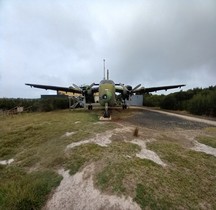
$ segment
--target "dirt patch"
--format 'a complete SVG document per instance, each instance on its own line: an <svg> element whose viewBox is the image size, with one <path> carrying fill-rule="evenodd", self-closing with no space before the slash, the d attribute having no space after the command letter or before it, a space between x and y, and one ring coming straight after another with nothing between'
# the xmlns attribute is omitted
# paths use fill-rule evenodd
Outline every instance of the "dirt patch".
<svg viewBox="0 0 216 210"><path fill-rule="evenodd" d="M167 166L166 165L159 157L156 153L150 150L146 149L146 143L151 141L155 141L155 139L145 139L144 135L148 135L146 129L145 132L140 132L140 139L134 139L130 142L130 135L132 138L132 134L134 130L134 128L129 126L122 126L121 128L117 128L111 131L107 131L103 133L98 134L94 137L90 139L84 140L79 142L75 142L70 144L66 147L66 150L85 144L92 143L96 144L100 146L105 147L112 143L112 141L114 141L118 139L120 139L123 141L139 145L141 147L141 151L140 152L136 154L136 156L142 159L147 159L151 160L156 163L163 166Z"/></svg>
<svg viewBox="0 0 216 210"><path fill-rule="evenodd" d="M163 140L170 141L170 142L179 144L184 147L189 148L193 147L194 145L194 139L198 136L203 134L203 131L201 130L190 130L176 129L175 131L166 129L165 131L159 133L160 135L156 138L159 140Z"/></svg>
<svg viewBox="0 0 216 210"><path fill-rule="evenodd" d="M62 210L60 209L69 210L73 209L92 210L102 210L100 209L109 210L127 210L131 209L136 210L140 210L140 207L134 202L133 202L131 197L126 198L125 196L119 197L111 195L107 195L102 193L94 187L93 180L93 176L95 168L93 163L85 167L82 171L77 173L73 176L69 176L69 171L65 171L64 169L59 170L59 174L63 176L63 179L59 187L55 191L51 199L49 200L43 210Z"/></svg>
<svg viewBox="0 0 216 210"><path fill-rule="evenodd" d="M160 158L156 153L150 150L146 149L146 143L149 142L155 141L155 139L151 139L151 140L144 141L140 139L135 139L129 142L131 142L131 143L139 145L141 147L141 151L140 152L136 154L136 156L142 159L147 159L151 160L156 163L163 166L167 166L166 165Z"/></svg>
<svg viewBox="0 0 216 210"><path fill-rule="evenodd" d="M4 160L0 161L0 165L10 165L13 161L14 163L14 159L10 159L8 160Z"/></svg>
<svg viewBox="0 0 216 210"><path fill-rule="evenodd" d="M194 141L194 145L195 143L194 147L190 148L193 150L200 152L204 152L204 153L212 155L216 157L216 148L213 148L204 144L202 144L196 141Z"/></svg>
<svg viewBox="0 0 216 210"><path fill-rule="evenodd" d="M62 138L67 137L69 137L75 134L77 132L66 132L62 137Z"/></svg>
<svg viewBox="0 0 216 210"><path fill-rule="evenodd" d="M100 146L105 147L109 145L112 141L111 142L111 137L116 134L121 133L125 133L129 132L132 133L133 128L131 127L124 127L120 128L117 128L113 130L109 131L111 130L102 133L96 134L95 137L85 140L78 142L72 143L68 145L67 144L66 150L69 149L73 148L80 145L90 143L94 143Z"/></svg>

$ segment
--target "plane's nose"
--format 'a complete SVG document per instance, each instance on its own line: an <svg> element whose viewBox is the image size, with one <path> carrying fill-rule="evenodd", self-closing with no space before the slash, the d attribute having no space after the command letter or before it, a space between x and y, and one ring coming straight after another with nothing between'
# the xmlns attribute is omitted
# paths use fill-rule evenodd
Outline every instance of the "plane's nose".
<svg viewBox="0 0 216 210"><path fill-rule="evenodd" d="M105 93L102 97L102 99L107 99L107 95Z"/></svg>

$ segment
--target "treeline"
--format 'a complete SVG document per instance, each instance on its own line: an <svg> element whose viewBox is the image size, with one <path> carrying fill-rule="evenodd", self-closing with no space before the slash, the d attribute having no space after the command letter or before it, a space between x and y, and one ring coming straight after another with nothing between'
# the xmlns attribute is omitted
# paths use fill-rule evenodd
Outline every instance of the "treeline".
<svg viewBox="0 0 216 210"><path fill-rule="evenodd" d="M17 98L19 99L7 98L1 98L0 101L0 110L2 110L4 111L13 109L17 107L24 107L24 110L33 112L38 111L50 111L62 109L67 109L69 106L68 98L55 98L37 99L25 99Z"/></svg>
<svg viewBox="0 0 216 210"><path fill-rule="evenodd" d="M211 86L208 88L197 88L178 92L167 95L156 95L150 94L144 95L144 106L159 107L163 109L174 110L185 110L192 114L201 115L212 116L216 117L216 86ZM55 98L33 99L25 99L17 98L19 99L0 98L0 110L10 110L20 106L23 107L25 111L33 111L31 112L40 111L50 111L62 109L67 109L69 106L69 102L67 97L65 98ZM71 104L75 103L75 101L71 101Z"/></svg>
<svg viewBox="0 0 216 210"><path fill-rule="evenodd" d="M212 116L216 117L216 86L211 86L208 88L203 88L205 89L199 88L191 89L186 91L182 91L170 94L165 96L166 95L154 95L150 94L144 96L144 106L148 106L159 107L163 109L176 110L185 110L192 114L201 115Z"/></svg>

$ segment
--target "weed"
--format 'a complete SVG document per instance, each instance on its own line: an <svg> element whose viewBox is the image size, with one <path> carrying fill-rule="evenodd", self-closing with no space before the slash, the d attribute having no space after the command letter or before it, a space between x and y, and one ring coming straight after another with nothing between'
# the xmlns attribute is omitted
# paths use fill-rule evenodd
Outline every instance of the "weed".
<svg viewBox="0 0 216 210"><path fill-rule="evenodd" d="M136 127L133 134L134 137L138 137L139 129Z"/></svg>

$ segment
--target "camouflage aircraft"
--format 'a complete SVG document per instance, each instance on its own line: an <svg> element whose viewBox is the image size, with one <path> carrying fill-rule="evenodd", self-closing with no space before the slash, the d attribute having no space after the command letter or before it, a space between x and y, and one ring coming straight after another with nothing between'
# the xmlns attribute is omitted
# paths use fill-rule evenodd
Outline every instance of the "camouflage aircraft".
<svg viewBox="0 0 216 210"><path fill-rule="evenodd" d="M66 87L52 86L48 85L30 84L27 83L26 85L30 86L30 87L60 91L69 92L80 94L81 94L85 97L86 103L89 103L88 108L88 109L92 109L92 107L91 103L94 103L94 94L98 92L99 94L99 104L105 107L104 118L109 118L110 116L109 107L112 107L117 105L116 94L120 94L121 100L122 98L122 108L125 109L127 108L126 100L130 100L128 99L134 94L143 94L151 92L153 92L161 90L166 90L176 88L180 88L186 85L175 85L167 86L153 87L147 88L141 87L141 84L140 84L133 88L129 85L125 85L121 83L117 84L113 82L113 81L109 79L109 72L107 69L107 77L106 79L105 72L105 66L104 69L104 79L98 84L92 83L91 85L87 86L80 86L80 87L74 84L72 85L74 86Z"/></svg>

